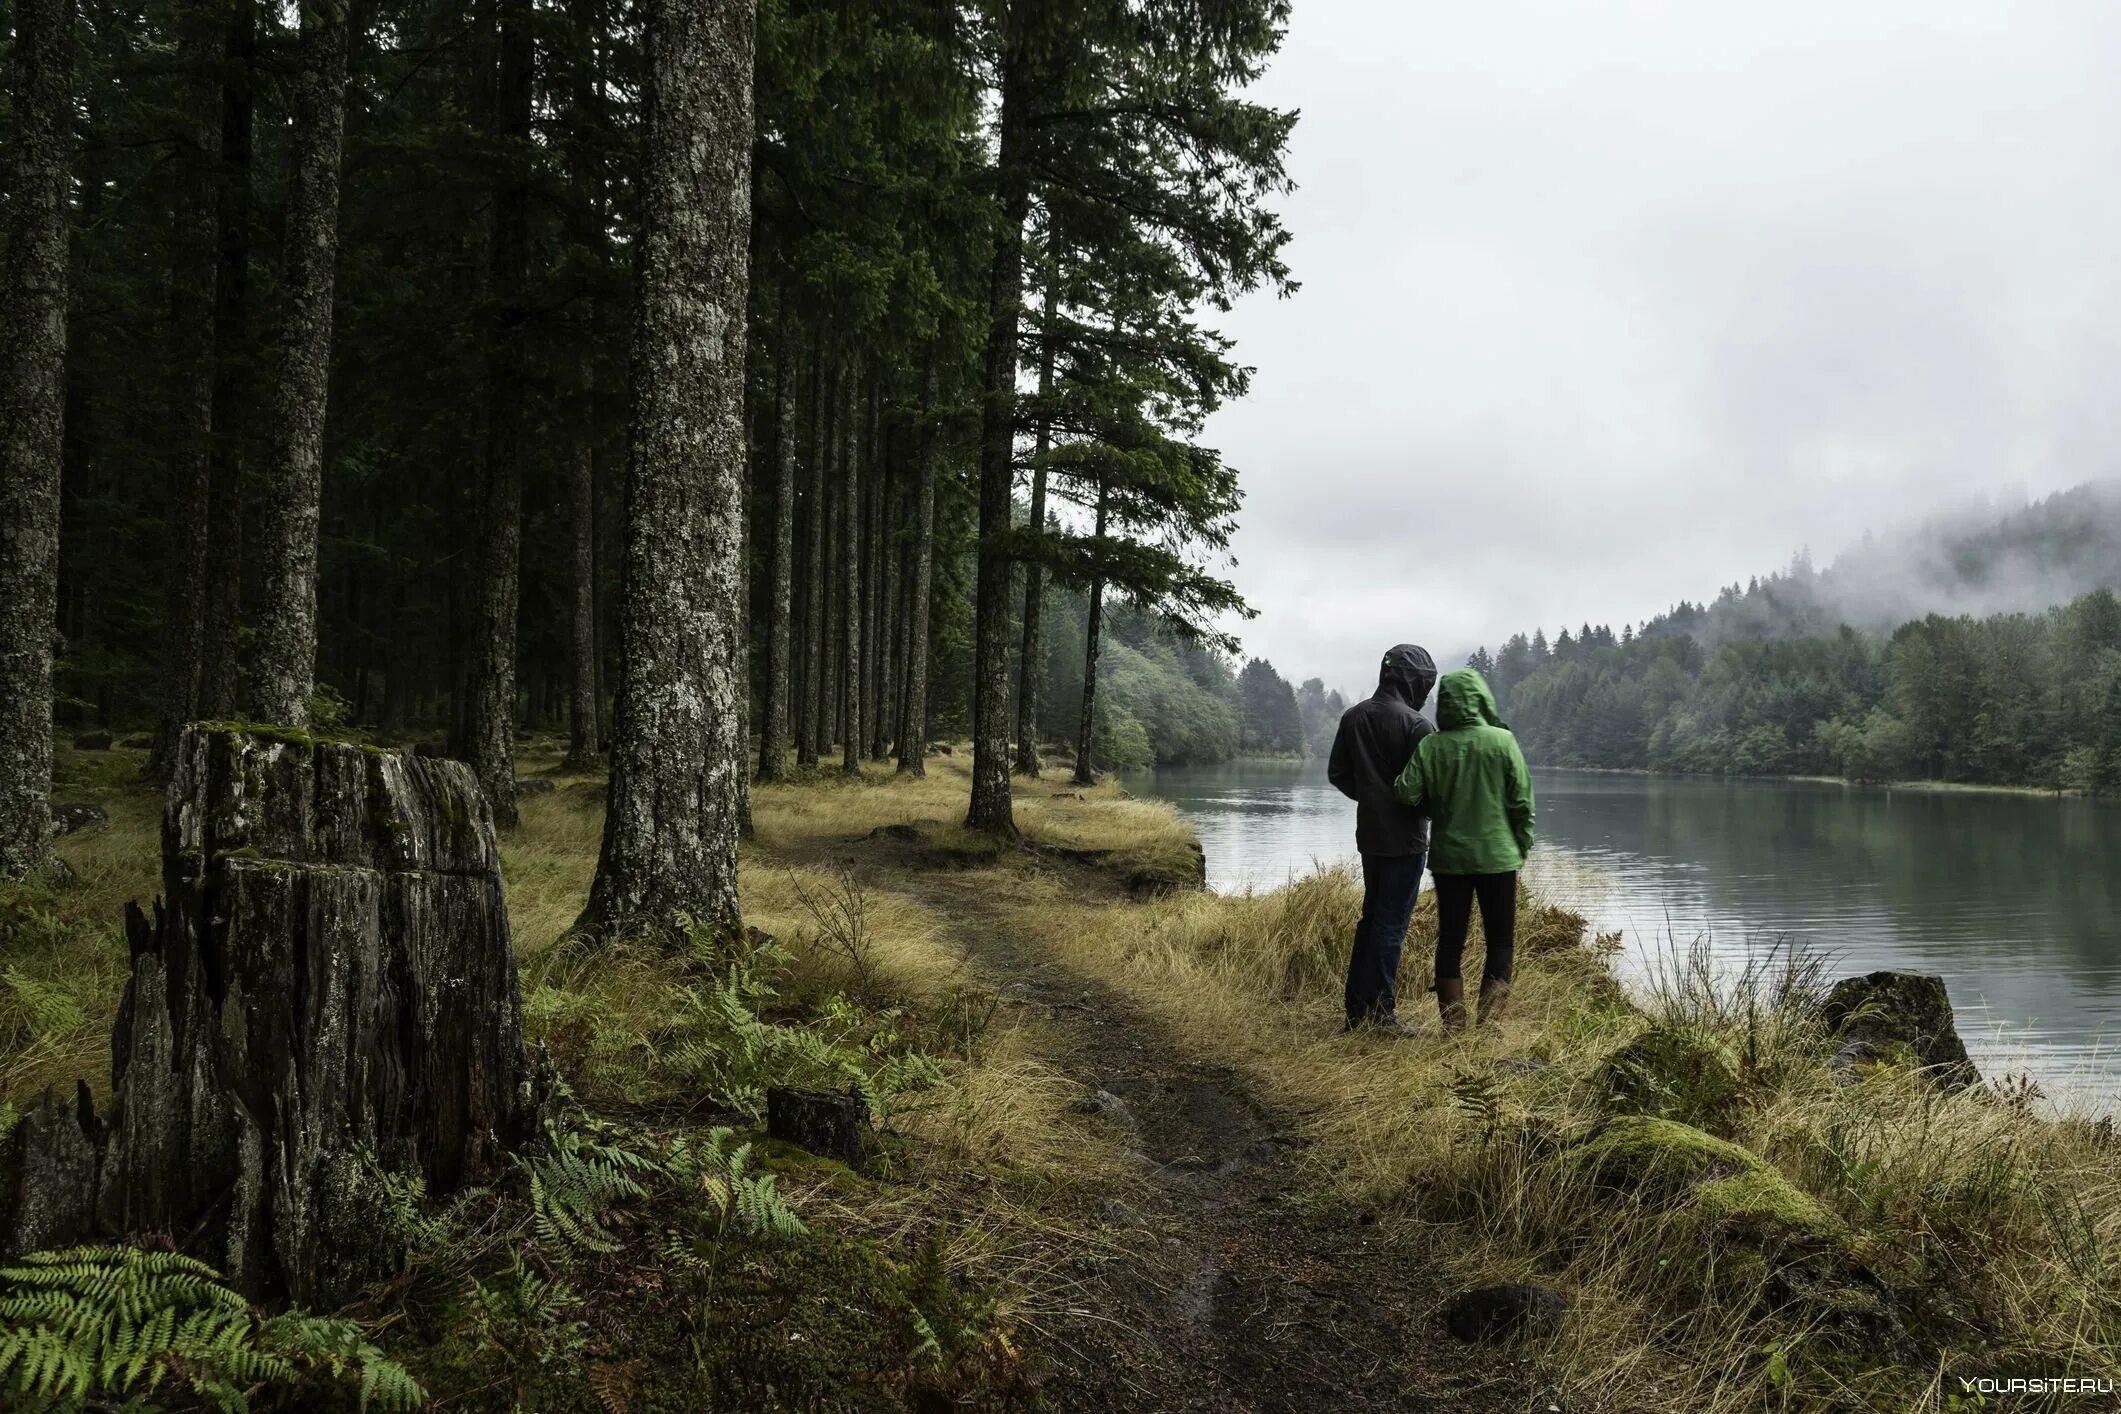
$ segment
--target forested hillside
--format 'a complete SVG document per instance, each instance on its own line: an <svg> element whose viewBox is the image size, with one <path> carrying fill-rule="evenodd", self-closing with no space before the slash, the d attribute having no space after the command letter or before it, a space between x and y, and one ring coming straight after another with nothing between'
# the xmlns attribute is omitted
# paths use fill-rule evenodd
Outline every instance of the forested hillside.
<svg viewBox="0 0 2121 1414"><path fill-rule="evenodd" d="M1866 540L1821 572L1801 555L1787 569L1615 633L1605 625L1513 636L1498 652L1474 654L1534 759L1556 765L1747 774L1833 774L1861 780L1927 779L2113 792L2121 789L2121 599L2121 487L2084 486L1984 523L1956 517L1889 541ZM1969 604L1985 612L1945 612Z"/></svg>

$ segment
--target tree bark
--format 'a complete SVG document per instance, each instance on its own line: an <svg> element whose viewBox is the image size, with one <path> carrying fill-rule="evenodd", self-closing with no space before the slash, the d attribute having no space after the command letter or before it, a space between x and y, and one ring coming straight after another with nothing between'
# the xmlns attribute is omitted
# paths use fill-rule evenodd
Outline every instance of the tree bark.
<svg viewBox="0 0 2121 1414"><path fill-rule="evenodd" d="M796 468L794 340L784 292L776 360L773 519L768 578L766 682L759 731L758 779L767 782L784 780L787 775L793 585L794 507Z"/></svg>
<svg viewBox="0 0 2121 1414"><path fill-rule="evenodd" d="M742 504L747 451L744 426L745 322L752 134L753 6L746 0L645 0L646 150L640 192L642 211L619 686L611 784L601 856L583 925L605 936L673 931L689 916L712 928L738 926L737 858L745 748L736 665L741 642Z"/></svg>
<svg viewBox="0 0 2121 1414"><path fill-rule="evenodd" d="M498 828L511 829L517 824L514 752L523 462L526 441L527 401L522 349L529 268L528 179L535 60L529 0L500 0L497 82L492 134L507 154L506 171L493 190L492 269L496 316L488 363L488 436L479 513L477 587L464 755L490 796Z"/></svg>
<svg viewBox="0 0 2121 1414"><path fill-rule="evenodd" d="M253 714L259 720L293 726L307 726L317 658L317 567L322 461L329 383L345 89L351 41L347 0L303 0L297 71L292 81L293 147L281 296L278 378L270 409L273 426L270 479L260 516L261 582L252 684Z"/></svg>
<svg viewBox="0 0 2121 1414"><path fill-rule="evenodd" d="M1042 767L1037 741L1039 692L1044 670L1040 635L1044 586L1042 564L1035 557L1026 561L1017 707L1017 748L1015 770L1036 779ZM1055 318L1055 296L1050 277L1044 303L1039 382L1040 413L1035 438L1033 478L1029 525L1034 535L1044 534L1048 473L1045 461L1051 446L1051 419L1045 405L1051 395L1055 366L1055 343L1052 330Z"/></svg>
<svg viewBox="0 0 2121 1414"><path fill-rule="evenodd" d="M861 449L863 419L860 415L861 379L851 375L846 379L842 434L842 601L844 653L842 660L841 689L844 718L842 728L842 774L860 776L863 739L864 642L863 543L861 484L863 480Z"/></svg>
<svg viewBox="0 0 2121 1414"><path fill-rule="evenodd" d="M927 734L929 649L935 505L939 437L933 421L937 415L937 376L932 353L924 377L923 424L912 508L912 568L909 589L905 703L899 719L898 771L924 777Z"/></svg>
<svg viewBox="0 0 2121 1414"><path fill-rule="evenodd" d="M898 706L897 677L899 655L901 603L899 504L902 499L890 438L885 439L879 456L876 492L881 503L877 511L878 582L877 593L879 631L873 643L876 666L875 709L872 718L869 755L873 761L889 761Z"/></svg>
<svg viewBox="0 0 2121 1414"><path fill-rule="evenodd" d="M85 1102L72 1114L48 1100L0 1168L0 1244L12 1250L156 1235L213 1264L253 1300L335 1307L403 1258L384 1175L418 1178L437 1197L492 1175L504 1150L533 1136L547 1085L522 1043L518 986L491 818L479 787L464 764L194 725L179 739L163 822L163 898L151 919L128 907L131 973L112 1033L113 1104L105 1127ZM44 1176L71 1166L75 1180L56 1190Z"/></svg>
<svg viewBox="0 0 2121 1414"><path fill-rule="evenodd" d="M802 697L798 707L797 764L815 767L821 760L824 700L822 680L824 665L823 645L825 616L824 534L826 518L824 475L826 452L824 353L821 345L814 348L811 384L812 418L806 495L803 663Z"/></svg>
<svg viewBox="0 0 2121 1414"><path fill-rule="evenodd" d="M1023 231L1029 208L1030 184L1026 161L1022 54L1012 53L1006 62L1002 87L997 168L999 219L989 292L989 327L983 380L985 397L979 490L973 710L973 759L968 827L998 835L1013 836L1008 688L1010 607L1012 563L1006 548L1012 514L1019 328L1023 287Z"/></svg>
<svg viewBox="0 0 2121 1414"><path fill-rule="evenodd" d="M60 481L68 307L68 198L71 139L73 0L16 0L12 83L13 105L5 212L6 248L0 271L0 877L22 877L49 864L53 644L56 635Z"/></svg>
<svg viewBox="0 0 2121 1414"><path fill-rule="evenodd" d="M175 470L171 483L174 578L164 641L163 698L148 769L156 779L166 779L168 762L182 724L201 716L212 544L210 537L217 341L215 331L219 266L219 190L222 124L220 71L226 56L228 30L213 7L182 7L178 16L183 122L171 247L170 358L174 371L170 444Z"/></svg>
<svg viewBox="0 0 2121 1414"><path fill-rule="evenodd" d="M575 451L569 477L572 551L570 674L570 742L566 765L573 770L594 770L601 755L597 685L595 541L594 493L596 455L593 426L586 439Z"/></svg>
<svg viewBox="0 0 2121 1414"><path fill-rule="evenodd" d="M1073 779L1074 783L1084 785L1095 784L1096 776L1093 761L1093 734L1098 660L1100 651L1105 580L1101 571L1093 578L1088 603L1083 690L1078 744ZM1095 535L1098 555L1102 556L1107 524L1109 492L1100 485L1095 518Z"/></svg>
<svg viewBox="0 0 2121 1414"><path fill-rule="evenodd" d="M215 342L210 483L208 510L210 550L205 595L198 711L202 717L225 721L238 711L238 671L243 533L243 411L251 404L250 337L251 166L253 141L256 14L254 0L229 0L224 51L216 206L218 266L215 283Z"/></svg>

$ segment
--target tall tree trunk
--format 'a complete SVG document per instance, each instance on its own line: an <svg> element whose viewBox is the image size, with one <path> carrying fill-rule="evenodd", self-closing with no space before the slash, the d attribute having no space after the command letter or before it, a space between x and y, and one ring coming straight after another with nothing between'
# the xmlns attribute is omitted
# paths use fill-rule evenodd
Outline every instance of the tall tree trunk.
<svg viewBox="0 0 2121 1414"><path fill-rule="evenodd" d="M863 453L862 610L862 641L865 651L861 665L862 731L857 750L864 755L871 754L870 743L881 723L879 671L882 659L880 640L882 573L882 516L885 472L878 435L879 407L876 375L872 370L867 389Z"/></svg>
<svg viewBox="0 0 2121 1414"><path fill-rule="evenodd" d="M741 616L745 321L752 136L753 7L748 0L645 0L645 152L640 192L642 210L619 686L609 801L600 860L582 926L607 936L674 930L686 916L720 929L739 925L737 865L744 747L736 665L745 628Z"/></svg>
<svg viewBox="0 0 2121 1414"><path fill-rule="evenodd" d="M262 721L306 727L317 658L317 566L323 444L327 411L345 90L350 44L347 0L303 0L297 71L292 84L293 148L281 297L278 374L271 407L273 430L270 477L260 514L261 584L252 683L253 715Z"/></svg>
<svg viewBox="0 0 2121 1414"><path fill-rule="evenodd" d="M935 503L939 438L934 422L937 415L937 377L934 356L931 352L924 380L921 438L912 509L912 566L907 610L908 632L905 703L899 718L898 771L924 777L927 740L930 605L932 590Z"/></svg>
<svg viewBox="0 0 2121 1414"><path fill-rule="evenodd" d="M523 459L527 438L527 399L522 351L529 267L528 180L535 61L529 0L500 0L497 81L492 133L506 153L506 171L493 192L492 279L496 317L487 369L488 413L485 477L478 512L478 565L464 756L489 795L498 829L517 825L514 760Z"/></svg>
<svg viewBox="0 0 2121 1414"><path fill-rule="evenodd" d="M1017 707L1017 748L1015 769L1036 779L1042 768L1037 742L1039 695L1044 669L1040 636L1044 586L1043 567L1036 557L1026 561ZM1051 395L1055 366L1055 342L1052 330L1055 318L1054 281L1049 277L1044 300L1039 382L1040 411L1037 425L1029 525L1034 536L1044 534L1048 473L1045 461L1051 446L1051 417L1046 404Z"/></svg>
<svg viewBox="0 0 2121 1414"><path fill-rule="evenodd" d="M821 341L814 341L811 387L812 418L806 495L803 664L802 698L798 707L797 764L813 767L819 763L823 747L824 591L824 532L826 520L824 469L826 458L824 351Z"/></svg>
<svg viewBox="0 0 2121 1414"><path fill-rule="evenodd" d="M758 779L769 782L784 780L787 774L793 584L794 504L796 466L794 338L783 292L776 360L773 519L768 580L766 681L759 731Z"/></svg>
<svg viewBox="0 0 2121 1414"><path fill-rule="evenodd" d="M869 755L875 761L889 760L898 700L896 685L901 604L899 485L891 439L887 438L878 460L877 493L881 504L877 512L878 580L878 631L873 648L876 659L875 709L872 718Z"/></svg>
<svg viewBox="0 0 2121 1414"><path fill-rule="evenodd" d="M1073 782L1083 785L1095 784L1096 776L1093 760L1093 738L1098 659L1100 653L1105 580L1101 569L1093 578L1088 603L1081 715ZM1107 524L1109 492L1100 485L1095 518L1096 553L1102 562Z"/></svg>
<svg viewBox="0 0 2121 1414"><path fill-rule="evenodd" d="M597 686L595 539L594 491L596 454L593 427L587 440L575 450L569 478L572 552L572 571L570 621L570 740L566 765L575 770L594 770L601 756Z"/></svg>
<svg viewBox="0 0 2121 1414"><path fill-rule="evenodd" d="M862 561L861 445L863 420L860 414L861 379L850 372L845 385L842 436L842 578L843 648L841 690L844 717L842 731L842 773L859 777L863 738L863 649L864 643Z"/></svg>
<svg viewBox="0 0 2121 1414"><path fill-rule="evenodd" d="M172 237L170 352L176 375L172 388L171 449L176 468L171 484L174 574L170 611L163 640L163 698L150 761L151 774L164 780L180 726L201 715L212 544L210 534L217 340L216 335L222 87L220 76L229 37L221 16L207 6L186 6L178 12L180 65L184 75L183 134Z"/></svg>
<svg viewBox="0 0 2121 1414"><path fill-rule="evenodd" d="M847 471L842 451L844 369L835 370L827 406L826 491L819 510L824 519L824 557L821 572L824 599L819 747L821 755L829 752L843 740L844 722L840 688L843 665L844 640L841 603L844 510L843 479Z"/></svg>
<svg viewBox="0 0 2121 1414"><path fill-rule="evenodd" d="M217 242L214 325L215 339L210 487L207 511L211 549L206 580L198 711L200 716L223 721L237 715L243 521L243 413L252 401L250 266L256 12L255 0L229 0L226 16L216 200Z"/></svg>
<svg viewBox="0 0 2121 1414"><path fill-rule="evenodd" d="M56 634L60 475L68 303L68 198L70 146L73 0L16 0L12 85L12 140L7 169L4 265L0 265L0 495L0 877L21 877L45 868L51 858L52 818L50 812L53 642Z"/></svg>
<svg viewBox="0 0 2121 1414"><path fill-rule="evenodd" d="M1008 678L1012 563L1006 547L1012 516L1019 330L1023 284L1023 231L1029 208L1022 53L1013 51L1006 62L1002 87L998 160L999 221L990 281L989 326L983 384L985 398L979 490L973 717L973 761L968 826L997 835L1014 836L1010 773Z"/></svg>

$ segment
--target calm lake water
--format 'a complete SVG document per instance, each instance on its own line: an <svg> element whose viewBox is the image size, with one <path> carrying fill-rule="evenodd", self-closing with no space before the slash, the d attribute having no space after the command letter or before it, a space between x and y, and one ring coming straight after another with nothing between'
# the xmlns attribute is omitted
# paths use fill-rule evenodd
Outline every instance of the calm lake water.
<svg viewBox="0 0 2121 1414"><path fill-rule="evenodd" d="M1528 871L1541 892L1584 913L1599 931L1621 930L1628 945L1623 970L1639 978L1658 955L1705 938L1717 956L1734 963L1785 944L1825 950L1841 975L1888 967L1934 971L1946 978L1966 1041L1985 1074L2028 1070L2052 1097L2111 1105L2121 1098L2121 806L2045 797L1874 789L1825 784L1645 777L1535 769L1540 842ZM1129 782L1137 792L1171 800L1201 836L1213 888L1271 888L1320 864L1352 859L1353 806L1329 786L1320 763L1242 762L1145 773Z"/></svg>

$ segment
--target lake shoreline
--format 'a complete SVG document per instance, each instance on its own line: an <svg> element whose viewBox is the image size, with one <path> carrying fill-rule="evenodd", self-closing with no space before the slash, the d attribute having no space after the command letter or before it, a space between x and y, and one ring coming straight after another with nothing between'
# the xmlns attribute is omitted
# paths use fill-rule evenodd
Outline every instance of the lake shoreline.
<svg viewBox="0 0 2121 1414"><path fill-rule="evenodd" d="M1616 768L1566 765L1532 761L1527 764L1539 771L1655 779L1737 782L1771 782L1834 785L1854 790L1891 793L1895 791L1941 794L1972 794L2044 798L2060 800L2092 800L2090 793L2074 788L1920 779L1888 781L1862 781L1840 776L1809 774L1761 774L1667 771L1644 768Z"/></svg>

